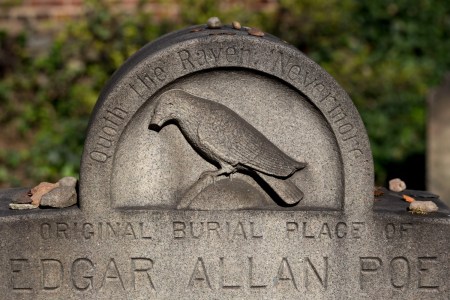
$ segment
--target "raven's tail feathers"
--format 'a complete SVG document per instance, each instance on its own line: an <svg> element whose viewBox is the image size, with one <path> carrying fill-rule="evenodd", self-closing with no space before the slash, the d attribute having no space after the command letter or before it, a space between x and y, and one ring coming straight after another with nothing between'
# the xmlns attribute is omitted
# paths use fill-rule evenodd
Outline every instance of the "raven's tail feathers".
<svg viewBox="0 0 450 300"><path fill-rule="evenodd" d="M270 187L286 205L291 206L295 205L302 199L304 195L302 191L289 179L282 179L275 177L259 172L257 172L260 178L264 180Z"/></svg>

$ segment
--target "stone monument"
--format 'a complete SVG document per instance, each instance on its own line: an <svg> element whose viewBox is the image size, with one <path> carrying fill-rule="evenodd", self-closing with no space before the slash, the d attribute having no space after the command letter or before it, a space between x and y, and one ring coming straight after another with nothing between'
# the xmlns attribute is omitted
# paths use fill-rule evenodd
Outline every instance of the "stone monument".
<svg viewBox="0 0 450 300"><path fill-rule="evenodd" d="M427 152L427 189L442 196L447 205L450 205L450 117L450 74L448 74L441 86L433 90L428 97L428 109Z"/></svg>
<svg viewBox="0 0 450 300"><path fill-rule="evenodd" d="M427 215L412 215L399 196L387 191L378 198L374 197L373 163L365 128L350 98L331 76L297 49L271 35L235 24L231 26L194 26L165 36L147 45L130 58L112 77L101 93L91 118L83 153L79 186L79 205L68 208L10 211L6 205L16 190L2 191L0 217L2 240L0 267L1 295L10 299L367 299L391 298L414 299L448 299L450 292L449 274L450 214L438 199L434 199L441 210Z"/></svg>

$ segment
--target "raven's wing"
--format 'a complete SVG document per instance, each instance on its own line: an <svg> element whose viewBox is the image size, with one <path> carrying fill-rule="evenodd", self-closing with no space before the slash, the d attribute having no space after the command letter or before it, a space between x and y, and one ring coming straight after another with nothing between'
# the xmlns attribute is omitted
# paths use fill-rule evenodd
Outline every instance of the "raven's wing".
<svg viewBox="0 0 450 300"><path fill-rule="evenodd" d="M297 170L306 167L304 163L298 162L287 155L277 147L255 128L250 124L230 109L218 103L203 99L214 104L208 103L209 108L204 116L199 116L201 119L198 129L199 142L211 150L211 155L232 165L241 165L271 175L283 177L289 176Z"/></svg>

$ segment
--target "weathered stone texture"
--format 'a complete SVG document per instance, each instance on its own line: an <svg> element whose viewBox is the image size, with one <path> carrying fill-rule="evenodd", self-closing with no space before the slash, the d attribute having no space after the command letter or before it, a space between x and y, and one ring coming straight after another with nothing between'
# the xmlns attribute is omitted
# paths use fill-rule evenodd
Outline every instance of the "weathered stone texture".
<svg viewBox="0 0 450 300"><path fill-rule="evenodd" d="M441 196L441 198L450 206L450 117L450 75L447 76L442 85L436 89L430 94L428 104L428 126L427 137L428 141L427 146L427 189Z"/></svg>

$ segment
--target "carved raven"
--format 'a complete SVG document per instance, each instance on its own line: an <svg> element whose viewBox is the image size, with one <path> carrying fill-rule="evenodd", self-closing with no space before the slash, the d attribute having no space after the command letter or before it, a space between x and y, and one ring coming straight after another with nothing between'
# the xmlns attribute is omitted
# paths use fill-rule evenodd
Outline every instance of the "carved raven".
<svg viewBox="0 0 450 300"><path fill-rule="evenodd" d="M160 130L168 120L172 120L177 124L187 141L197 150L209 159L220 164L220 170L203 172L202 176L212 176L229 175L239 170L255 171L271 188L286 205L296 205L303 197L303 193L289 178L292 174L305 167L306 163L296 161L284 153L255 128L229 108L216 102L195 96L179 89L173 89L164 93L158 98L149 127L155 126Z"/></svg>

